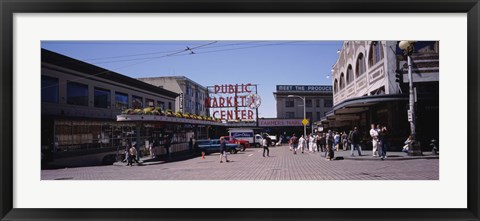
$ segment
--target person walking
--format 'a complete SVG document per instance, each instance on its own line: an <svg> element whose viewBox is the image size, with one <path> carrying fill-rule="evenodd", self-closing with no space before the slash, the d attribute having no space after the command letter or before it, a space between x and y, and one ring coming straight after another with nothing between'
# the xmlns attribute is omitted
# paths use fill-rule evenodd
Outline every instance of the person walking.
<svg viewBox="0 0 480 221"><path fill-rule="evenodd" d="M314 134L310 134L309 141L309 151L312 153L316 152L316 139L317 139L315 135Z"/></svg>
<svg viewBox="0 0 480 221"><path fill-rule="evenodd" d="M322 133L320 141L320 144L321 152L325 152L326 150L326 133Z"/></svg>
<svg viewBox="0 0 480 221"><path fill-rule="evenodd" d="M360 155L361 157L361 148L359 144L360 144L360 135L357 127L354 127L354 130L350 133L351 149L350 155L353 157L354 155L354 150L357 149L359 157Z"/></svg>
<svg viewBox="0 0 480 221"><path fill-rule="evenodd" d="M269 157L269 150L268 146L269 146L268 140L266 135L265 134L262 141L263 151L263 157L265 157L265 153L267 153L267 157Z"/></svg>
<svg viewBox="0 0 480 221"><path fill-rule="evenodd" d="M381 160L385 160L383 159L388 157L386 155L387 149L387 142L386 138L387 134L387 129L384 125L383 128L380 124L378 125L379 131L379 148L380 156Z"/></svg>
<svg viewBox="0 0 480 221"><path fill-rule="evenodd" d="M289 142L292 144L293 154L297 154L298 144L299 143L298 138L297 138L295 133L293 133L292 137L291 137Z"/></svg>
<svg viewBox="0 0 480 221"><path fill-rule="evenodd" d="M345 131L344 131L341 136L342 146L344 151L346 151L348 148L347 139L347 135Z"/></svg>
<svg viewBox="0 0 480 221"><path fill-rule="evenodd" d="M333 160L334 158L334 140L332 132L329 130L326 136L326 150L325 155L327 160Z"/></svg>
<svg viewBox="0 0 480 221"><path fill-rule="evenodd" d="M372 153L373 157L377 157L378 155L377 156L378 141L379 143L378 136L378 132L375 127L375 124L372 123L371 126L370 135L372 139Z"/></svg>
<svg viewBox="0 0 480 221"><path fill-rule="evenodd" d="M322 152L320 151L321 147L321 143L322 135L321 133L317 133L316 138L316 144L317 152Z"/></svg>
<svg viewBox="0 0 480 221"><path fill-rule="evenodd" d="M171 143L171 138L169 134L167 134L165 138L164 146L166 150L166 154L169 160L171 157L170 149Z"/></svg>
<svg viewBox="0 0 480 221"><path fill-rule="evenodd" d="M340 136L338 132L336 132L333 139L334 139L334 147L337 152L339 151L340 140Z"/></svg>
<svg viewBox="0 0 480 221"><path fill-rule="evenodd" d="M299 146L298 148L300 149L302 154L304 153L305 146L306 144L305 140L304 135L302 135L299 140L298 142L300 143L298 144Z"/></svg>
<svg viewBox="0 0 480 221"><path fill-rule="evenodd" d="M222 135L222 137L220 137L220 163L223 163L223 159L224 157L226 162L230 162L227 158L226 143L225 139Z"/></svg>
<svg viewBox="0 0 480 221"><path fill-rule="evenodd" d="M129 153L128 162L127 166L131 166L130 167L133 165L133 161L135 161L138 165L139 163L139 162L136 157L138 153L137 152L137 144L133 144L129 149Z"/></svg>

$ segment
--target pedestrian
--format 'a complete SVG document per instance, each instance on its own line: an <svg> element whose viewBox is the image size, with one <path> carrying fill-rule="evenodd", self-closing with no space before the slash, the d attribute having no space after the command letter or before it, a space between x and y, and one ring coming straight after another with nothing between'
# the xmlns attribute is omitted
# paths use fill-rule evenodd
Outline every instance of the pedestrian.
<svg viewBox="0 0 480 221"><path fill-rule="evenodd" d="M302 135L299 140L298 143L298 147L301 151L302 155L304 152L305 147L306 143L305 140L304 135Z"/></svg>
<svg viewBox="0 0 480 221"><path fill-rule="evenodd" d="M139 164L139 162L136 157L137 157L138 153L137 152L137 146L138 145L134 144L130 147L129 151L129 155L127 167L129 164L130 168L133 164L133 160L134 161L138 164Z"/></svg>
<svg viewBox="0 0 480 221"><path fill-rule="evenodd" d="M378 132L375 127L375 124L372 123L371 126L370 135L372 139L372 151L373 157L377 157L377 153L378 143L379 142L378 137Z"/></svg>
<svg viewBox="0 0 480 221"><path fill-rule="evenodd" d="M317 152L322 152L320 151L321 147L322 135L321 133L317 133L316 138L316 144Z"/></svg>
<svg viewBox="0 0 480 221"><path fill-rule="evenodd" d="M329 130L326 136L326 149L325 156L327 160L333 160L334 158L334 140L332 132Z"/></svg>
<svg viewBox="0 0 480 221"><path fill-rule="evenodd" d="M348 148L347 139L347 135L345 131L344 130L341 136L342 146L344 151L346 151Z"/></svg>
<svg viewBox="0 0 480 221"><path fill-rule="evenodd" d="M387 130L386 126L381 126L380 124L378 125L379 131L379 136L378 134L379 140L379 148L380 156L381 160L384 160L384 158L387 158L386 151L387 153L387 140L386 138L387 134Z"/></svg>
<svg viewBox="0 0 480 221"><path fill-rule="evenodd" d="M322 138L321 136L320 144L321 152L326 152L326 133L322 133Z"/></svg>
<svg viewBox="0 0 480 221"><path fill-rule="evenodd" d="M128 141L126 141L125 144L124 155L125 153L125 162L127 162L127 165L125 166L129 166L129 157L130 155L129 150L131 146L131 143Z"/></svg>
<svg viewBox="0 0 480 221"><path fill-rule="evenodd" d="M292 144L293 154L297 154L298 144L299 143L298 138L297 138L295 133L293 133L292 137L291 137L289 142Z"/></svg>
<svg viewBox="0 0 480 221"><path fill-rule="evenodd" d="M269 157L269 143L267 138L268 137L264 135L262 142L263 150L263 157L265 157L265 152L267 153L267 157Z"/></svg>
<svg viewBox="0 0 480 221"><path fill-rule="evenodd" d="M223 163L223 159L224 157L226 162L230 162L227 157L226 144L225 138L223 137L224 136L220 137L220 163Z"/></svg>
<svg viewBox="0 0 480 221"><path fill-rule="evenodd" d="M354 129L350 134L351 150L350 154L353 158L354 154L354 150L357 149L359 157L360 156L361 156L360 138L360 133L359 135L358 128L356 127L354 127Z"/></svg>
<svg viewBox="0 0 480 221"><path fill-rule="evenodd" d="M337 152L339 151L340 140L340 136L338 132L336 132L333 138L334 140L334 147Z"/></svg>
<svg viewBox="0 0 480 221"><path fill-rule="evenodd" d="M314 152L316 151L316 138L314 134L310 134L309 139L309 151L313 153Z"/></svg>

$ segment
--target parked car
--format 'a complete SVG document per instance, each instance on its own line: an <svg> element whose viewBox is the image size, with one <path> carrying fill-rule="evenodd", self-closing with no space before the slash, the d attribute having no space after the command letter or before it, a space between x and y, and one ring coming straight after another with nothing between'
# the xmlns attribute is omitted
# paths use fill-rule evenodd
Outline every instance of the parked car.
<svg viewBox="0 0 480 221"><path fill-rule="evenodd" d="M219 152L220 148L220 140L218 139L211 139L209 140L198 140L196 143L196 144L201 152L205 152L205 154L213 153L215 152ZM236 154L237 152L241 150L241 148L239 144L232 144L227 142L226 145L226 149L228 152Z"/></svg>
<svg viewBox="0 0 480 221"><path fill-rule="evenodd" d="M240 149L241 151L245 151L246 148L250 148L250 144L249 141L245 140L240 140L235 138L231 136L224 136L225 139L228 143L233 144L239 144L241 148Z"/></svg>

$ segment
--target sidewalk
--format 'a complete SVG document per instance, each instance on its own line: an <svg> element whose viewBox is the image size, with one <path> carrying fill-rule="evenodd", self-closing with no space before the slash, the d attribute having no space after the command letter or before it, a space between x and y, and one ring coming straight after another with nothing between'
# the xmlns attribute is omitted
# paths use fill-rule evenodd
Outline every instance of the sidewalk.
<svg viewBox="0 0 480 221"><path fill-rule="evenodd" d="M336 160L343 160L341 159L348 160L381 160L380 157L373 157L372 150L362 150L362 156L358 156L358 151L354 151L354 156L350 156L350 150L338 150L340 151L335 151L334 155ZM409 156L407 153L403 152L396 152L390 151L392 152L387 152L386 156L388 156L383 160L404 160L425 159L439 159L439 155L434 155L430 152L424 152L423 151L422 156Z"/></svg>

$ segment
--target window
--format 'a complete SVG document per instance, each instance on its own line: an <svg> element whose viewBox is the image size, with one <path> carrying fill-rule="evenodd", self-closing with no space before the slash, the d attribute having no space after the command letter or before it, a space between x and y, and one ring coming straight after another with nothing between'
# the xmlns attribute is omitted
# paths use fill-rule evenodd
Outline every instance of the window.
<svg viewBox="0 0 480 221"><path fill-rule="evenodd" d="M320 100L318 98L316 101L316 106L317 108L320 107Z"/></svg>
<svg viewBox="0 0 480 221"><path fill-rule="evenodd" d="M316 112L316 118L318 122L321 118L320 113L321 112Z"/></svg>
<svg viewBox="0 0 480 221"><path fill-rule="evenodd" d="M189 87L187 84L186 89L186 93L187 95L191 95L192 92L191 91L190 85Z"/></svg>
<svg viewBox="0 0 480 221"><path fill-rule="evenodd" d="M341 73L340 80L340 87L339 85L340 88L338 89L342 90L345 86L345 78L344 73Z"/></svg>
<svg viewBox="0 0 480 221"><path fill-rule="evenodd" d="M292 99L287 99L286 102L285 107L294 107L294 100Z"/></svg>
<svg viewBox="0 0 480 221"><path fill-rule="evenodd" d="M128 107L128 95L123 93L117 92L115 92L115 108L118 109L122 109L120 110L127 109Z"/></svg>
<svg viewBox="0 0 480 221"><path fill-rule="evenodd" d="M110 90L103 89L95 87L94 90L94 107L103 108L110 108Z"/></svg>
<svg viewBox="0 0 480 221"><path fill-rule="evenodd" d="M309 119L310 121L314 120L312 118L312 112L306 112L306 119Z"/></svg>
<svg viewBox="0 0 480 221"><path fill-rule="evenodd" d="M352 67L351 65L348 65L346 78L347 84L347 85L353 82L354 80L353 72Z"/></svg>
<svg viewBox="0 0 480 221"><path fill-rule="evenodd" d="M365 61L363 53L360 53L357 59L356 64L356 75L357 77L360 76L366 72Z"/></svg>
<svg viewBox="0 0 480 221"><path fill-rule="evenodd" d="M88 106L88 85L86 85L74 82L68 82L67 85L67 103L70 104L75 105Z"/></svg>
<svg viewBox="0 0 480 221"><path fill-rule="evenodd" d="M306 99L305 102L306 107L312 107L312 100L310 99Z"/></svg>
<svg viewBox="0 0 480 221"><path fill-rule="evenodd" d="M155 107L154 104L154 100L152 99L147 99L146 97L145 102L148 108L149 107L154 108Z"/></svg>
<svg viewBox="0 0 480 221"><path fill-rule="evenodd" d="M295 118L295 112L286 112L286 118Z"/></svg>
<svg viewBox="0 0 480 221"><path fill-rule="evenodd" d="M334 84L334 92L337 93L338 91L338 79L335 79Z"/></svg>
<svg viewBox="0 0 480 221"><path fill-rule="evenodd" d="M162 108L160 109L165 110L165 103L162 101L157 101L157 107Z"/></svg>
<svg viewBox="0 0 480 221"><path fill-rule="evenodd" d="M172 102L168 102L168 109L169 109L173 111L172 106Z"/></svg>
<svg viewBox="0 0 480 221"><path fill-rule="evenodd" d="M333 101L331 99L327 99L325 100L324 101L324 107L332 107L333 105Z"/></svg>
<svg viewBox="0 0 480 221"><path fill-rule="evenodd" d="M135 109L139 109L143 108L143 98L138 96L132 96L132 108Z"/></svg>
<svg viewBox="0 0 480 221"><path fill-rule="evenodd" d="M43 102L58 103L59 90L58 79L59 78L54 78L45 76L41 76L41 101Z"/></svg>
<svg viewBox="0 0 480 221"><path fill-rule="evenodd" d="M373 41L370 46L369 55L369 66L372 66L378 63L384 57L383 52L382 46L381 42L375 41Z"/></svg>

